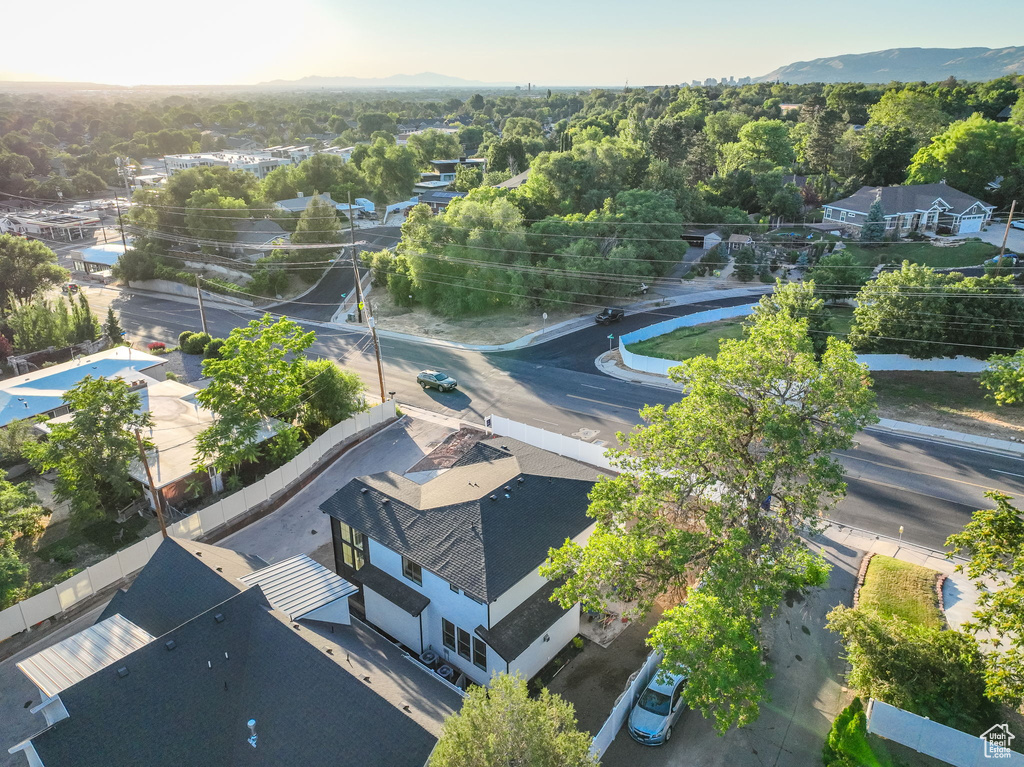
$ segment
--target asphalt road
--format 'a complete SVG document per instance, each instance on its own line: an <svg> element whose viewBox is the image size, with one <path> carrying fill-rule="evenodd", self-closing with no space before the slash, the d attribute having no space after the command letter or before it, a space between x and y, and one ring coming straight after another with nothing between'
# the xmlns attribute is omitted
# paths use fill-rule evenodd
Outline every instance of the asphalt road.
<svg viewBox="0 0 1024 767"><path fill-rule="evenodd" d="M631 430L640 421L638 410L647 404L669 404L678 397L672 391L639 385L604 376L593 366L594 357L607 348L606 327L590 327L573 334L515 352L486 354L382 337L381 341L386 392L394 392L398 401L480 424L490 414L502 415L536 427L602 444L617 444L616 432ZM982 494L989 489L1000 489L1016 497L1024 496L1024 464L1022 460L979 450L868 430L857 436L857 446L839 456L847 472L848 496L828 514L838 522L896 537L904 525L903 540L941 549L947 536L963 527L974 510L990 505ZM95 311L103 313L110 298L131 340L174 342L181 331L199 329L198 310L190 304L89 288ZM371 394L379 394L377 367L366 331L315 327L318 337L311 353L336 360L361 376ZM459 378L459 390L443 394L421 389L415 382L416 373L425 368L443 369ZM206 307L211 332L220 336L253 318L253 313ZM657 315L629 317L616 327L616 333L663 319L663 314L703 310L706 305L659 310Z"/></svg>
<svg viewBox="0 0 1024 767"><path fill-rule="evenodd" d="M347 295L354 290L354 279L350 248L346 248L346 257L336 261L313 290L296 300L282 303L271 307L271 311L293 317L325 322L329 322L343 300L343 295ZM356 231L356 250L376 250L393 247L400 236L401 227L378 227L371 229L360 229ZM365 275L366 269L360 271Z"/></svg>

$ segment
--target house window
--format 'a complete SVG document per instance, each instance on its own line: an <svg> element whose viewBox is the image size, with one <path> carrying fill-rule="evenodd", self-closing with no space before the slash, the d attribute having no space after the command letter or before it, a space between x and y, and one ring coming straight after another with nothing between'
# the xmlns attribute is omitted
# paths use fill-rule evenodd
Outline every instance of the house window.
<svg viewBox="0 0 1024 767"><path fill-rule="evenodd" d="M471 660L471 636L468 631L461 628L457 628L458 636L457 651L459 655L467 660Z"/></svg>
<svg viewBox="0 0 1024 767"><path fill-rule="evenodd" d="M420 566L403 556L402 559L402 567L404 576L418 585L422 585L422 570Z"/></svg>
<svg viewBox="0 0 1024 767"><path fill-rule="evenodd" d="M456 629L453 623L445 619L442 619L442 627L443 643L445 647L451 650L456 650L456 637L455 633Z"/></svg>
<svg viewBox="0 0 1024 767"><path fill-rule="evenodd" d="M345 565L355 570L359 570L368 560L368 549L366 536L345 523L340 523L342 558Z"/></svg>
<svg viewBox="0 0 1024 767"><path fill-rule="evenodd" d="M473 639L473 653L472 662L479 668L483 670L487 670L487 663L486 644L481 640L474 636Z"/></svg>

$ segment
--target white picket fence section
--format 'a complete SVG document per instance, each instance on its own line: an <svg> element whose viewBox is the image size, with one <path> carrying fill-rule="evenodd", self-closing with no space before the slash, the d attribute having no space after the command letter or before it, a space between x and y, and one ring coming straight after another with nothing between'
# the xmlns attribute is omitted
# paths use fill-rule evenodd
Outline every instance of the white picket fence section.
<svg viewBox="0 0 1024 767"><path fill-rule="evenodd" d="M524 424L499 416L491 415L488 420L493 434L509 437L559 455L611 471L615 471L605 454L607 448Z"/></svg>
<svg viewBox="0 0 1024 767"><path fill-rule="evenodd" d="M652 652L638 672L630 678L626 688L616 701L608 718L593 739L590 752L599 760L611 745L622 726L626 721L640 694L653 677L658 666L661 662L663 657L660 653Z"/></svg>
<svg viewBox="0 0 1024 767"><path fill-rule="evenodd" d="M396 416L396 403L391 399L332 427L291 461L255 483L238 491L168 527L168 533L173 536L190 539L197 539L280 493L299 479L337 446L370 428L381 424ZM142 568L160 545L161 535L157 533L120 551L56 586L0 612L0 642L40 622L63 612L80 601Z"/></svg>
<svg viewBox="0 0 1024 767"><path fill-rule="evenodd" d="M661 322L620 336L619 349L624 364L631 369L642 372L666 376L670 368L678 366L678 361L650 357L629 352L627 345L666 334L681 327L689 327L749 315L756 305L742 305L697 313ZM986 369L987 361L961 356L950 358L916 359L902 354L857 354L858 361L872 371L918 371L979 373Z"/></svg>

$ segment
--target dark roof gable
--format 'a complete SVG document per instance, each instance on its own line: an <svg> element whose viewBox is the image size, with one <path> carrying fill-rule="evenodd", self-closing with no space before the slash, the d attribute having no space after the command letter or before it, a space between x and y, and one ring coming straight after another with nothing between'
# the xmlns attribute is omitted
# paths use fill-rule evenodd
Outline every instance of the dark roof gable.
<svg viewBox="0 0 1024 767"><path fill-rule="evenodd" d="M881 187L873 187L865 186L849 197L829 203L824 206L867 214L876 197L880 196L884 215L888 216L929 210L936 201L941 200L951 207L950 214L960 214L979 202L989 208L993 207L944 183L912 185Z"/></svg>
<svg viewBox="0 0 1024 767"><path fill-rule="evenodd" d="M406 556L473 597L490 603L543 563L549 550L582 533L593 521L587 516L590 490L601 471L508 438L475 444L452 468L421 486L392 472L354 479L321 505L321 509L399 554Z"/></svg>

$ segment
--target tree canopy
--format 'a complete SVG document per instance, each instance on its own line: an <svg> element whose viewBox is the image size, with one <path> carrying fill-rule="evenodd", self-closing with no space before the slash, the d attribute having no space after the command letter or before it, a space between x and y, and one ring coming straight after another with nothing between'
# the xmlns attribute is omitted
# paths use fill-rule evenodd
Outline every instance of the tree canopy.
<svg viewBox="0 0 1024 767"><path fill-rule="evenodd" d="M57 264L57 256L49 247L38 241L4 234L0 236L0 315L4 315L13 308L12 302L23 304L31 299L38 293L68 280L68 272Z"/></svg>
<svg viewBox="0 0 1024 767"><path fill-rule="evenodd" d="M824 584L829 566L802 544L800 532L819 525L819 515L845 493L842 469L832 454L851 445L854 433L872 421L873 400L864 366L858 365L851 347L831 337L820 359L815 357L806 319L796 319L787 311L759 312L740 340L723 341L716 358L696 357L669 371L673 380L683 384L688 395L670 406L649 406L640 411L645 423L629 435L619 435L625 447L609 454L621 473L594 486L589 512L597 527L584 547L570 541L552 554L542 573L550 579L566 579L555 594L565 606L579 600L590 610L603 607L611 594L624 601L636 600L642 614L663 594L682 603L667 610L649 637L649 644L665 653L664 668L690 674L685 696L691 706L714 718L719 731L755 720L770 670L761 663L760 626L764 617L776 611L785 591Z"/></svg>

